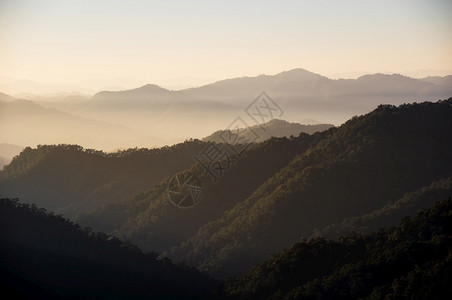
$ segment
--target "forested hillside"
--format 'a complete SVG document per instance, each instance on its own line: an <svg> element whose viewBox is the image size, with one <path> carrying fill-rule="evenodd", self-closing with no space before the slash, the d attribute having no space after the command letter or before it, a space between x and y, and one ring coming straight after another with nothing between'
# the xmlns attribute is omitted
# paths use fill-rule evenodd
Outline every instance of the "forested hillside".
<svg viewBox="0 0 452 300"><path fill-rule="evenodd" d="M145 249L152 249L178 261L182 261L220 277L239 275L271 254L313 234L335 237L354 231L366 232L382 226L394 225L404 216L413 214L419 209L429 207L437 196L446 195L450 190L450 180L452 164L448 149L451 145L452 127L451 99L434 103L422 103L397 107L385 105L366 115L354 118L339 128L309 136L304 134L292 139L272 139L252 147L215 183L205 177L203 200L194 209L180 210L169 203L167 196L168 178L157 186L128 200L103 206L88 214L81 215L78 220L86 226L113 233L121 238L130 240ZM187 173L202 169L194 166Z"/></svg>
<svg viewBox="0 0 452 300"><path fill-rule="evenodd" d="M237 140L242 141L252 140L256 142L261 142L267 140L272 137L285 137L290 138L290 136L297 136L302 133L312 134L316 132L322 132L334 126L331 124L322 124L304 125L297 123L292 123L282 120L274 119L261 125L256 125L240 130ZM230 130L219 130L204 138L203 141L209 141L219 143L225 143L225 136L232 133ZM234 134L238 134L235 131Z"/></svg>
<svg viewBox="0 0 452 300"><path fill-rule="evenodd" d="M76 145L49 145L39 146L35 149L27 148L0 172L0 188L2 196L19 197L23 202L34 203L47 209L72 217L81 212L85 212L105 204L127 199L137 193L150 188L161 181L166 177L187 168L194 163L193 157L202 150L205 144L198 140L194 140L172 146L155 149L131 149L110 153L89 149L85 149Z"/></svg>
<svg viewBox="0 0 452 300"><path fill-rule="evenodd" d="M221 277L238 275L277 251L287 247L304 237L310 236L314 228L319 228L374 211L403 197L405 193L417 190L437 180L451 176L452 158L449 151L452 146L452 99L435 103L408 104L400 106L382 105L367 115L353 118L317 144L300 155L260 186L246 199L240 202L216 220L206 224L192 237L165 255Z"/></svg>
<svg viewBox="0 0 452 300"><path fill-rule="evenodd" d="M382 227L389 227L397 225L401 219L407 216L414 216L418 210L429 208L439 199L447 199L452 196L452 176L432 183L431 185L423 187L411 193L406 193L404 196L393 203L389 203L383 207L372 212L358 217L348 218L339 223L332 224L320 229L315 229L312 237L321 237L325 238L336 239L341 236L344 236L352 232L367 233L371 231L375 231Z"/></svg>
<svg viewBox="0 0 452 300"><path fill-rule="evenodd" d="M15 200L3 198L0 201L0 282L2 292L13 298L51 299L55 298L86 299L104 299L157 298L162 299L185 298L210 298L213 290L219 284L207 276L185 266L177 266L166 260L157 260L157 253L142 253L137 247L102 233L91 231L34 205L22 204Z"/></svg>
<svg viewBox="0 0 452 300"><path fill-rule="evenodd" d="M172 205L168 200L167 194L168 178L159 185L128 200L110 204L101 207L90 213L80 215L76 220L84 225L92 227L99 230L113 233L121 238L130 240L146 250L163 251L175 246L196 233L199 228L206 223L217 219L225 212L251 195L254 190L293 159L296 155L315 145L331 132L330 131L311 135L303 134L291 140L284 138L274 138L262 143L253 145L240 157L234 157L234 162L215 183L210 176L203 176L203 193L202 200L196 207L186 210L182 210ZM203 173L203 168L197 165L187 172Z"/></svg>
<svg viewBox="0 0 452 300"><path fill-rule="evenodd" d="M320 238L303 241L275 255L246 274L236 279L229 280L225 285L224 290L228 299L447 299L452 293L451 283L452 277L452 203L450 199L437 202L432 208L420 212L412 218L404 218L398 227L381 230L364 235L349 235L341 238L337 241L330 241Z"/></svg>

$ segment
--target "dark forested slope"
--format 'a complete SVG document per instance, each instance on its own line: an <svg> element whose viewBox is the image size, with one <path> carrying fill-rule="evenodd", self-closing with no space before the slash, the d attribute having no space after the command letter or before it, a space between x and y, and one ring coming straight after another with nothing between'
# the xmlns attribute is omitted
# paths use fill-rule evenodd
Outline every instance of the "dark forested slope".
<svg viewBox="0 0 452 300"><path fill-rule="evenodd" d="M101 151L87 149L74 145L53 145L39 146L35 149L27 148L0 172L0 189L2 196L19 197L23 202L34 203L45 208L71 217L80 212L88 211L104 204L127 199L137 193L153 186L165 178L188 167L194 163L193 157L206 145L200 141L196 140L158 149L131 149L108 154Z"/></svg>
<svg viewBox="0 0 452 300"><path fill-rule="evenodd" d="M208 175L202 177L203 187L203 194L202 199L197 206L189 209L180 209L169 202L167 194L168 178L159 185L128 200L110 204L101 207L90 213L80 215L77 220L82 224L103 231L111 232L120 237L132 241L144 249L151 249L157 251L163 251L175 246L196 233L199 228L207 222L215 220L228 210L251 195L254 190L293 159L298 153L302 153L329 135L334 129L329 131L312 135L303 134L290 140L286 138L274 138L262 143L253 145L239 157L234 157L234 162L215 183ZM203 169L198 166L194 166L190 171L202 173Z"/></svg>
<svg viewBox="0 0 452 300"><path fill-rule="evenodd" d="M261 142L267 140L272 137L284 137L297 136L302 133L312 134L316 132L322 132L334 126L331 124L322 124L304 125L297 123L292 123L282 120L274 119L261 125L255 125L241 131L237 140L255 140L257 142ZM231 130L219 130L204 138L203 141L209 141L219 143L224 143L224 135L230 134ZM259 137L255 139L254 135Z"/></svg>
<svg viewBox="0 0 452 300"><path fill-rule="evenodd" d="M335 239L341 236L344 236L352 232L367 233L371 231L375 231L382 227L388 227L397 225L402 218L415 215L420 209L425 209L430 207L439 199L446 199L452 195L452 177L449 177L432 183L432 184L421 188L413 192L408 193L393 203L389 203L383 207L372 212L358 217L348 218L339 223L331 224L323 228L315 229L312 237L319 237Z"/></svg>
<svg viewBox="0 0 452 300"><path fill-rule="evenodd" d="M448 299L452 294L451 282L452 278L452 201L440 200L431 208L420 212L412 218L404 218L398 227L364 235L351 235L340 238L338 242L321 239L308 240L298 243L274 256L239 278L227 282L224 289L229 298L248 299Z"/></svg>
<svg viewBox="0 0 452 300"><path fill-rule="evenodd" d="M187 298L207 298L211 296L211 291L217 286L217 282L193 269L174 265L167 260L157 260L157 253L143 253L136 247L102 233L94 233L62 218L33 205L21 204L14 200L1 198L0 203L0 284L3 293L11 292L13 297L24 297L38 299L64 298L93 299L105 299L156 298L160 299Z"/></svg>
<svg viewBox="0 0 452 300"><path fill-rule="evenodd" d="M452 157L449 152L452 146L452 99L435 103L429 102L399 106L382 105L367 115L353 118L317 144L306 151L256 189L249 197L225 213L220 218L205 225L192 237L167 254L174 259L183 261L219 276L233 276L245 271L274 252L289 246L303 237L310 236L313 229L376 210L403 197L405 193L414 191L435 181L452 175Z"/></svg>

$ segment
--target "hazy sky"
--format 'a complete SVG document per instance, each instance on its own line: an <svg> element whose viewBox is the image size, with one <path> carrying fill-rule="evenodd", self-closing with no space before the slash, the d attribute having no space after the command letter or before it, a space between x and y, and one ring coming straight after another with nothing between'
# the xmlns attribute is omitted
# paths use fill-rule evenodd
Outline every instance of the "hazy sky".
<svg viewBox="0 0 452 300"><path fill-rule="evenodd" d="M94 1L30 0L0 0L0 75L15 78L24 78L47 82L76 82L88 79L104 79L130 77L156 83L171 79L175 85L241 76L253 76L264 73L271 74L300 67L326 76L337 76L342 73L353 75L362 72L400 73L421 70L452 70L452 0L407 0L375 1L363 0L321 1L146 1L142 0L114 1L98 0Z"/></svg>

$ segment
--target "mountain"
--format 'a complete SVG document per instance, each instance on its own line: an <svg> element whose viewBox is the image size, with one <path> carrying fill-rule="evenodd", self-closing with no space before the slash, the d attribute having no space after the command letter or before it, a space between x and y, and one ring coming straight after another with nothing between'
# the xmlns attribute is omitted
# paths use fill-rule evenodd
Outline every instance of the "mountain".
<svg viewBox="0 0 452 300"><path fill-rule="evenodd" d="M183 91L202 98L231 103L241 103L245 107L254 100L263 90L273 99L278 102L284 112L284 118L292 120L314 119L335 124L340 124L355 115L366 113L381 104L389 104L398 105L409 102L420 101L435 101L442 98L449 98L452 94L452 87L448 85L434 84L424 80L420 80L396 74L369 74L356 79L341 79L335 80L301 69L296 69L273 75L263 75L255 77L234 78Z"/></svg>
<svg viewBox="0 0 452 300"><path fill-rule="evenodd" d="M378 73L371 75L365 75L358 78L354 83L356 90L355 95L359 95L360 93L368 95L382 95L386 96L389 95L393 97L399 97L399 99L403 97L421 97L429 94L433 94L437 91L441 93L441 88L439 91L436 85L432 85L432 84L398 74L389 75ZM344 94L349 93L348 89ZM339 80L338 83L343 82Z"/></svg>
<svg viewBox="0 0 452 300"><path fill-rule="evenodd" d="M220 217L227 211L251 195L256 189L293 159L298 154L319 142L329 132L323 132L312 135L302 134L291 140L284 138L273 138L262 143L251 145L239 156L228 155L232 165L227 169L227 161L220 162L225 169L220 172L215 170L219 165L212 165L212 174L217 176L216 180L199 165L195 165L184 172L179 173L180 178L187 177L191 174L199 177L202 185L202 199L195 207L188 209L182 209L171 204L168 198L168 189L170 181L176 173L166 179L152 188L124 201L108 204L100 207L91 212L80 215L77 220L80 224L114 234L120 238L132 241L142 249L162 252L176 246L196 233L201 226ZM226 144L206 144L194 157L203 158L202 153L209 152L212 148L217 146L225 151L229 148Z"/></svg>
<svg viewBox="0 0 452 300"><path fill-rule="evenodd" d="M157 260L157 253L143 253L136 247L100 232L94 232L46 211L35 206L20 203L16 200L1 198L0 203L0 271L1 285L3 292L14 298L61 299L134 299L155 298L162 299L213 298L212 290L219 284L206 275L185 266L177 266L166 260Z"/></svg>
<svg viewBox="0 0 452 300"><path fill-rule="evenodd" d="M324 131L332 127L332 124L326 124L304 125L297 123L291 123L284 120L274 119L261 125L255 125L248 128L241 128L236 130L220 130L204 138L203 141L207 141L219 143L224 143L226 139L225 136L232 134L238 134L237 141L235 142L252 140L255 142L261 142L273 137L284 137L297 136L301 133L311 134L320 131Z"/></svg>
<svg viewBox="0 0 452 300"><path fill-rule="evenodd" d="M103 233L92 231L32 205L19 203L17 199L0 199L0 275L3 291L14 297L55 299L68 298L113 298L117 299L144 298L173 299L261 299L265 298L278 299L310 298L321 299L348 299L361 298L378 299L396 297L440 299L452 292L449 284L451 271L451 227L452 203L449 196L448 202L439 197L432 208L420 212L412 218L404 218L397 228L384 229L364 235L354 234L342 237L337 241L328 241L320 238L307 240L297 243L264 261L242 276L230 279L219 288L219 282L187 266L172 264L168 259L157 259L157 253L143 253L135 246Z"/></svg>
<svg viewBox="0 0 452 300"><path fill-rule="evenodd" d="M452 159L447 150L452 146L452 99L435 103L407 104L399 107L383 105L367 115L353 118L336 130L331 130L325 138L297 156L283 168L268 179L248 197L242 200L216 220L203 225L196 234L165 254L177 261L182 261L222 278L240 274L277 251L289 246L303 237L309 237L314 229L374 211L403 197L406 192L414 191L439 179L451 177Z"/></svg>
<svg viewBox="0 0 452 300"><path fill-rule="evenodd" d="M132 241L144 249L153 249L177 261L182 261L221 278L241 274L263 259L305 237L311 236L314 230L327 233L327 229L361 216L368 221L371 230L375 219L366 216L388 216L379 218L375 224L392 226L400 218L430 205L430 201L417 201L416 195L423 192L422 187L446 185L440 179L451 177L452 162L447 150L449 146L452 127L451 99L434 103L425 103L399 106L382 105L367 115L353 118L342 126L311 135L303 134L293 138L273 138L248 148L217 181L213 182L200 165L194 166L179 175L186 178L191 174L199 174L203 184L203 199L193 208L184 210L170 204L167 193L171 182L170 176L153 188L125 201L108 204L86 214L82 214L78 220L81 224L112 233L121 238ZM438 188L438 193L449 193L447 186Z"/></svg>
<svg viewBox="0 0 452 300"><path fill-rule="evenodd" d="M397 227L363 235L350 235L343 237L338 241L328 241L324 239L305 240L275 255L270 259L258 265L249 272L238 278L229 280L225 285L224 291L228 299L394 299L398 298L411 299L444 299L452 294L451 283L452 265L451 254L452 248L451 231L452 201L437 197L437 202L432 208L421 211L411 218L404 218Z"/></svg>
<svg viewBox="0 0 452 300"><path fill-rule="evenodd" d="M256 108L259 95L265 92L280 108L279 118L305 124L324 123L339 125L354 116L366 113L374 109L380 104L398 105L418 101L435 101L452 96L452 88L446 76L443 82L440 78L419 80L396 74L376 74L366 75L356 79L341 79L335 80L301 69L295 69L272 75L265 75L227 79L195 88L173 91L151 84L124 91L103 91L86 100L67 103L63 98L61 101L43 102L44 106L57 108L68 113L113 124L120 124L139 133L140 140L149 137L159 137L165 140L182 141L188 138L200 138L205 137L218 130L226 128L239 116L250 126L259 125L270 120L270 118L258 123L246 114L246 110ZM130 139L122 143L122 147L147 146ZM166 145L155 141L154 145Z"/></svg>
<svg viewBox="0 0 452 300"><path fill-rule="evenodd" d="M124 201L114 201L78 217L84 227L90 221L108 227L118 237L139 242L142 247L164 252L157 261L157 253L142 254L136 247L105 234L92 232L35 206L8 199L0 199L0 272L2 287L18 296L119 298L141 297L168 298L204 298L211 297L259 299L264 298L385 298L394 296L439 298L442 292L450 293L450 220L452 201L439 201L451 196L452 160L450 156L452 122L452 98L434 103L407 104L399 106L382 105L369 114L353 118L338 128L290 138L273 138L257 144L219 144L194 141L160 149L134 149L110 154L69 145L41 146L36 149L27 148L1 172L1 183L14 183L24 191L34 186L43 187L46 180L50 196L60 186L66 191L58 196L64 206L68 195L116 175L121 184L141 178L149 166L143 162L154 159L163 165L155 165L154 187ZM168 192L176 172L182 181L197 173L201 179L203 199L191 209L182 209L169 203ZM212 147L221 147L234 161L215 182L200 165L184 164L206 153L211 154ZM386 226L435 202L434 206L412 218L404 218L400 226L364 235L352 234L331 242L320 238L300 241L311 234L339 234L357 229L365 232L382 225ZM221 291L211 292L219 283L188 267L169 263L168 256L224 278L235 274L243 276L226 281ZM181 159L177 170L161 174L168 162L176 163L176 158ZM241 153L231 156L237 149L245 149ZM140 167L142 173L128 173Z"/></svg>
<svg viewBox="0 0 452 300"><path fill-rule="evenodd" d="M148 84L141 87L134 89L122 91L105 91L95 94L85 106L80 109L83 111L93 112L96 114L101 113L111 113L120 111L122 112L126 111L141 112L145 111L149 118L153 118L162 114L168 111L180 113L184 111L211 111L216 110L218 111L236 108L226 103L216 102L196 97L183 91L172 91L152 84Z"/></svg>
<svg viewBox="0 0 452 300"><path fill-rule="evenodd" d="M168 109L173 103L174 99L178 98L183 101L189 101L190 95L185 94L182 92L173 92L171 91L152 84L148 84L135 89L122 91L103 91L96 94L92 97L87 109L100 108L104 110L126 110L145 109L149 108L156 109Z"/></svg>
<svg viewBox="0 0 452 300"><path fill-rule="evenodd" d="M88 149L75 145L39 146L35 149L28 147L0 173L0 187L3 196L18 197L23 201L29 203L34 200L36 204L69 217L74 217L80 213L85 213L105 204L127 200L157 184L164 179L173 175L189 167L196 162L195 158L209 143L196 141L181 143L171 147L165 147L157 149L132 149L110 153ZM267 151L281 151L282 161L286 163L296 152L295 147L300 144L295 142L288 148L289 141L275 143L279 148L272 150L269 146ZM100 221L87 224L101 231L109 231L120 227L116 222L114 226L105 226L100 224L109 223L105 217ZM271 175L271 167L261 173ZM279 167L284 165L277 165L281 159L275 159L273 163ZM254 165L258 163L254 158Z"/></svg>
<svg viewBox="0 0 452 300"><path fill-rule="evenodd" d="M254 77L245 77L222 80L211 84L195 88L184 90L188 93L207 99L211 99L228 102L250 102L256 98L263 90L271 96L279 97L283 95L296 95L300 98L307 96L312 96L318 94L326 84L330 84L331 80L323 76L308 71L303 69L296 69L273 75L262 75Z"/></svg>
<svg viewBox="0 0 452 300"><path fill-rule="evenodd" d="M105 91L97 93L86 102L71 110L75 114L110 122L122 124L132 128L142 133L169 138L196 137L203 133L207 134L233 119L240 106L223 103L197 97L183 91L171 91L152 84L148 84L139 88L122 91ZM199 126L203 123L210 126ZM165 136L161 136L161 132L165 132Z"/></svg>
<svg viewBox="0 0 452 300"><path fill-rule="evenodd" d="M423 81L435 84L441 86L445 86L452 87L452 75L447 75L449 76L440 77L442 76L432 76L420 79L422 81Z"/></svg>
<svg viewBox="0 0 452 300"><path fill-rule="evenodd" d="M376 231L382 227L387 227L396 226L401 219L407 216L414 216L420 210L430 208L439 199L449 199L452 195L452 178L447 178L432 183L431 185L423 187L411 193L407 193L400 199L392 203L387 203L384 207L358 217L348 218L339 223L331 224L323 228L319 228L315 229L312 238L321 237L335 239L341 236L345 236L351 232L364 233L368 233L372 231Z"/></svg>
<svg viewBox="0 0 452 300"><path fill-rule="evenodd" d="M34 149L28 147L0 172L0 189L3 196L20 197L23 202L36 204L58 213L62 213L67 217L73 217L78 213L88 211L104 204L126 199L157 184L165 178L187 168L194 163L193 157L202 150L205 145L199 141L193 141L157 149L132 149L109 153L84 148L74 145L53 145L39 146Z"/></svg>
<svg viewBox="0 0 452 300"><path fill-rule="evenodd" d="M156 251L179 262L184 262L219 277L235 276L246 271L254 265L305 237L311 236L314 230L322 231L352 219L366 216L393 204L405 195L451 177L452 162L449 154L452 132L452 98L435 103L405 104L398 107L391 105L381 105L371 113L351 119L341 126L311 135L304 134L291 138L272 138L260 144L219 144L208 142L192 141L173 147L149 150L131 150L108 154L75 146L42 146L35 149L27 148L2 171L0 182L1 195L22 197L25 202L36 201L39 205L76 218L83 225L107 231L123 239L132 241L142 248ZM177 179L187 179L194 173L201 178L197 191L203 197L195 207L184 209L171 204L168 196ZM376 92L379 88L372 85L376 77L379 83L406 82L398 87L402 91L410 90L416 81L395 75L390 81L385 74L356 79ZM387 220L392 223L397 216L412 212L409 206L402 206L402 210L393 212ZM212 150L221 150L220 160L211 160ZM205 166L210 164L218 178L213 179ZM169 92L151 85L149 89L164 93ZM322 77L306 74L310 77L323 81ZM433 84L425 83L426 91Z"/></svg>

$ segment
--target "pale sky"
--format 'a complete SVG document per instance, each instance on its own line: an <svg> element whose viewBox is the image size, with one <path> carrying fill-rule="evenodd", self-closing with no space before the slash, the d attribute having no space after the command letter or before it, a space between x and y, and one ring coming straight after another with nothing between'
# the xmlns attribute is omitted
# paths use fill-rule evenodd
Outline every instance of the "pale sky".
<svg viewBox="0 0 452 300"><path fill-rule="evenodd" d="M422 70L446 71L452 68L452 0L411 0L371 1L367 0L255 1L158 1L130 0L126 1L44 0L0 0L0 76L29 79L44 82L63 82L74 83L90 79L135 78L151 83L172 82L176 85L235 77L275 73L296 68L303 68L316 73L333 77L343 74L374 73L404 73Z"/></svg>

